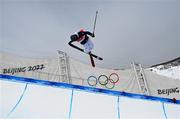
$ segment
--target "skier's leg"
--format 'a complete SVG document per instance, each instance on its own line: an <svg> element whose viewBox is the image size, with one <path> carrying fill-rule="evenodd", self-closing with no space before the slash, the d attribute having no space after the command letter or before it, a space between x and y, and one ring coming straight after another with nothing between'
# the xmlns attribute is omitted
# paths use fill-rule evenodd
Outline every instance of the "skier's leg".
<svg viewBox="0 0 180 119"><path fill-rule="evenodd" d="M88 43L90 48L90 52L94 47L94 45L92 41L91 40L90 38L88 41Z"/></svg>
<svg viewBox="0 0 180 119"><path fill-rule="evenodd" d="M89 52L88 48L89 50L87 43L83 45L84 47L84 52L87 53Z"/></svg>
<svg viewBox="0 0 180 119"><path fill-rule="evenodd" d="M91 50L92 50L94 46L93 42L89 39L88 38L88 42L84 44L84 51L87 53L91 52Z"/></svg>

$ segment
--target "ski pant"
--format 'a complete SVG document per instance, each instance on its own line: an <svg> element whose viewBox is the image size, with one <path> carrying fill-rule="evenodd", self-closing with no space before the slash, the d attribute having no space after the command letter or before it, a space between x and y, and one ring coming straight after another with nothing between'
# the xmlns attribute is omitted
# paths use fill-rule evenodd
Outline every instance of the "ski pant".
<svg viewBox="0 0 180 119"><path fill-rule="evenodd" d="M84 47L84 52L88 53L91 52L91 51L94 47L94 45L90 38L89 38L87 42L83 45Z"/></svg>

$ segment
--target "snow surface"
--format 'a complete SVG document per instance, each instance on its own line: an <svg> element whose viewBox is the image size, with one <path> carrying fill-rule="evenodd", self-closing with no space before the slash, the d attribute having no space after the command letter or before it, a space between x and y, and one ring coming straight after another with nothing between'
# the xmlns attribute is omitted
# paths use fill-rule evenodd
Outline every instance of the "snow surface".
<svg viewBox="0 0 180 119"><path fill-rule="evenodd" d="M150 101L131 98L123 97L119 97L119 104L118 101L118 97L101 94L93 93L89 93L84 91L74 90L73 98L72 103L71 114L70 111L70 106L72 94L72 90L68 89L58 88L32 84L28 84L25 92L23 96L22 95L26 85L25 83L9 82L11 81L0 80L0 89L1 93L0 100L0 118L5 118L20 119L18 118L25 119L39 119L43 118L50 119L67 119L69 116L69 119L119 119L118 114L119 111L120 119L162 119L167 117L169 119L180 119L180 113L178 113L180 109L180 105L174 104L164 104L165 113L163 110L163 104L160 102ZM22 97L20 102L17 105L17 103L21 96Z"/></svg>

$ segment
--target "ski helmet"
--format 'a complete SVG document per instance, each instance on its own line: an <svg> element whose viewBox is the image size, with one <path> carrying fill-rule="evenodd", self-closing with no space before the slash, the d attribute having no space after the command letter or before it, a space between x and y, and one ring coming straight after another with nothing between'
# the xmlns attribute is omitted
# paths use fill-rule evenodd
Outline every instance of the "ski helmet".
<svg viewBox="0 0 180 119"><path fill-rule="evenodd" d="M84 32L85 31L82 27L79 31L80 32Z"/></svg>

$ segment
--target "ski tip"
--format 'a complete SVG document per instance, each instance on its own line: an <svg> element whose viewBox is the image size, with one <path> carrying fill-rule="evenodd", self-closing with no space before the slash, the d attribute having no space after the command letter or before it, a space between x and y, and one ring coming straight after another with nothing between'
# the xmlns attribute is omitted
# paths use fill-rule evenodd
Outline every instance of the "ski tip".
<svg viewBox="0 0 180 119"><path fill-rule="evenodd" d="M96 57L98 58L97 59L102 60L104 59L100 57Z"/></svg>
<svg viewBox="0 0 180 119"><path fill-rule="evenodd" d="M100 58L100 60L103 60L103 58Z"/></svg>

